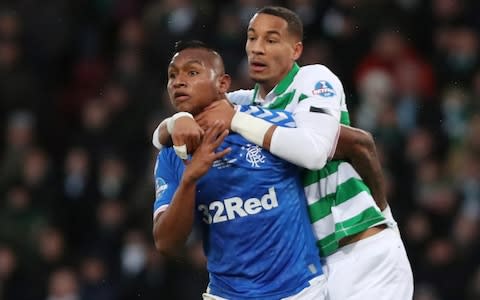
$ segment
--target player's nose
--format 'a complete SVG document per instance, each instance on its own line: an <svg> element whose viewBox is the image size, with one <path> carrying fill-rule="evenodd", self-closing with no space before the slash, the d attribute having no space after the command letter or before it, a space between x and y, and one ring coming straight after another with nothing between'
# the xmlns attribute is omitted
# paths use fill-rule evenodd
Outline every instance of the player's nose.
<svg viewBox="0 0 480 300"><path fill-rule="evenodd" d="M186 81L185 76L180 75L176 77L173 82L173 86L174 88L178 88L187 86L187 79Z"/></svg>
<svg viewBox="0 0 480 300"><path fill-rule="evenodd" d="M250 43L250 52L253 54L259 55L260 54L264 54L265 50L264 45L260 40L261 39L258 39Z"/></svg>

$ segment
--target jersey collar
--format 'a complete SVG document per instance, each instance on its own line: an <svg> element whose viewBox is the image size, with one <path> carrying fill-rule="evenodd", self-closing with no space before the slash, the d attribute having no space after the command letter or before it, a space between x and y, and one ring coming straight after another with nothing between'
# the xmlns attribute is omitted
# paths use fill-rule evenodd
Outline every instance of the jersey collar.
<svg viewBox="0 0 480 300"><path fill-rule="evenodd" d="M292 82L295 76L298 72L300 68L297 63L294 63L294 64L289 72L277 85L273 90L276 95L279 95L285 92L285 91Z"/></svg>
<svg viewBox="0 0 480 300"><path fill-rule="evenodd" d="M268 93L266 98L268 98L268 95L272 93L273 92L276 96L280 95L286 91L286 90L290 85L298 72L300 68L298 64L294 63L291 69L283 79L276 85L272 91ZM253 98L253 102L257 102L259 96L258 92L259 92L259 83L255 84Z"/></svg>

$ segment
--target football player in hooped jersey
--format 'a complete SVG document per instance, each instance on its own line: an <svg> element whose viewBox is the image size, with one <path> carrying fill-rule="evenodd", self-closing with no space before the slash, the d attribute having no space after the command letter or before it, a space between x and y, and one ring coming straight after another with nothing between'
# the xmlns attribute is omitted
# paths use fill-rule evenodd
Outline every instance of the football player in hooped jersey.
<svg viewBox="0 0 480 300"><path fill-rule="evenodd" d="M300 68L295 62L302 52L302 26L298 16L286 9L278 7L266 7L257 12L249 24L246 47L250 77L257 82L254 90L232 92L227 96L231 102L239 104L253 104L272 109L282 109L292 112L298 128L283 128L274 126L243 111L235 111L227 104L221 101L214 103L195 118L200 127L186 117L180 118L171 131L173 143L190 150L195 148L195 140L199 141L203 128L208 127L212 120L224 120L227 127L282 158L311 170L306 172L303 179L311 220L321 252L325 255L330 299L411 299L413 292L413 280L410 265L401 240L395 229L395 224L387 205L380 177L369 176L369 166L354 163L355 169L346 161L330 161L322 168L326 158L323 146L329 136L325 131L335 131L335 125L332 121L341 110L341 123L348 125L349 120L342 86L338 78L323 65L313 65ZM351 141L342 138L344 132L352 129L343 128L336 154L347 152ZM177 149L179 154L185 149Z"/></svg>
<svg viewBox="0 0 480 300"><path fill-rule="evenodd" d="M206 132L187 164L177 156L173 148L166 148L159 153L155 167L156 199L154 205L154 219L153 234L157 249L165 254L175 255L185 242L195 221L201 226L210 280L204 299L326 299L326 283L307 213L305 196L299 176L298 167L278 158L235 133L228 134L221 122L216 122ZM167 90L171 101L177 110L197 114L213 101L224 98L229 85L229 77L224 72L222 59L217 53L201 44L193 43L178 47L169 65ZM294 121L290 116L286 115L273 122L284 126Z"/></svg>

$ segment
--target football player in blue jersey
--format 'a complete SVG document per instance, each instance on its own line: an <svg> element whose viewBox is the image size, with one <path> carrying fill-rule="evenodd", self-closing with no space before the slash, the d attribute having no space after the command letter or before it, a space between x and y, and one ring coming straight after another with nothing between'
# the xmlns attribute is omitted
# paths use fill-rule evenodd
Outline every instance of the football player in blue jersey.
<svg viewBox="0 0 480 300"><path fill-rule="evenodd" d="M156 196L154 207L153 236L157 249L167 255L176 255L184 244L195 223L201 227L210 281L203 299L326 299L326 283L307 213L305 194L300 180L298 167L280 159L235 133L229 133L220 121L207 130L191 157L178 158L174 148L164 148L158 155L155 170ZM201 43L179 44L169 65L167 90L173 106L178 110L196 115L215 100L224 99L230 83L230 77L225 73L221 56ZM284 125L294 120L289 115L277 119ZM166 126L171 129L172 123Z"/></svg>
<svg viewBox="0 0 480 300"><path fill-rule="evenodd" d="M284 109L293 113L298 128L279 128L234 110L224 101L215 101L207 110L196 117L197 124L191 119L178 115L169 120L171 136L178 154L190 153L201 140L202 130L199 125L208 113L213 120L221 119L233 131L239 133L248 140L297 165L309 169L304 176L305 191L308 197L310 214L320 250L325 256L325 268L328 272L329 298L334 299L411 299L413 292L413 280L410 265L394 220L387 203L380 165L374 154L374 145L362 150L362 142L370 140L354 129L346 127L342 128L335 158L355 158L349 161L329 161L325 168L320 169L331 154L331 133L337 134L337 124L332 118L339 119L338 105L340 105L342 123L349 124L343 89L338 79L323 66L315 65L300 67L295 62L302 53L302 22L295 13L282 7L266 7L259 10L251 19L247 33L246 51L249 63L249 75L257 83L253 90L229 92L228 99L237 104L252 104L272 109ZM357 147L366 154L364 160L339 153L354 155ZM301 110L308 104L311 111ZM154 145L157 140L154 134Z"/></svg>

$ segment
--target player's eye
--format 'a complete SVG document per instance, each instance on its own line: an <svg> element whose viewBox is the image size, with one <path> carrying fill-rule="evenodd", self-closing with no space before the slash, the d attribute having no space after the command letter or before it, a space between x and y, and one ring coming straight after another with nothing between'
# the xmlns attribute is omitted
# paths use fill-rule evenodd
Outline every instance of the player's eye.
<svg viewBox="0 0 480 300"><path fill-rule="evenodd" d="M269 39L266 41L271 44L277 43L277 40Z"/></svg>
<svg viewBox="0 0 480 300"><path fill-rule="evenodd" d="M199 72L194 70L192 70L188 72L188 75L191 76L195 76L199 74Z"/></svg>
<svg viewBox="0 0 480 300"><path fill-rule="evenodd" d="M249 42L250 41L255 41L256 39L256 37L251 36L247 38Z"/></svg>
<svg viewBox="0 0 480 300"><path fill-rule="evenodd" d="M175 73L171 72L173 73L169 73L168 76L169 79L175 79L176 76Z"/></svg>

